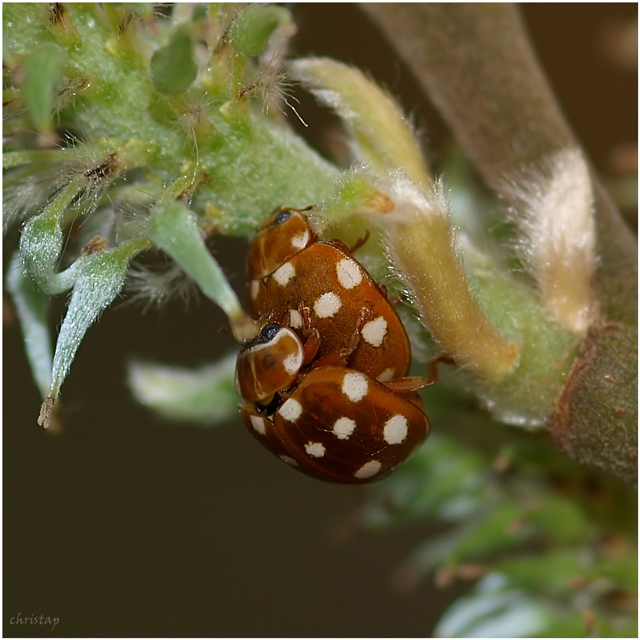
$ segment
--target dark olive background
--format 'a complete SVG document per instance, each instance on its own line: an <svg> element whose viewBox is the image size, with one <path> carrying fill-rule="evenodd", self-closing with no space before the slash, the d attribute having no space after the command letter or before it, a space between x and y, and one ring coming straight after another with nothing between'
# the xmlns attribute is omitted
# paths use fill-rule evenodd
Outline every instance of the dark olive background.
<svg viewBox="0 0 640 640"><path fill-rule="evenodd" d="M427 636L448 602L456 595L455 589L440 591L426 582L407 594L393 589L391 578L394 569L429 531L429 522L400 530L345 539L337 534L362 497L357 489L324 484L292 472L255 443L238 421L210 430L164 423L133 403L124 383L125 361L132 356L193 366L207 361L235 348L230 338L218 331L225 321L212 304L204 300L186 312L178 302L157 313L117 304L89 331L63 390L65 417L63 433L54 437L35 426L40 399L30 379L17 326L5 312L4 351L4 636ZM601 172L611 172L610 156L616 145L637 141L637 71L617 68L602 52L603 29L617 19L636 15L636 4L532 5L523 7L537 50L570 121ZM360 66L393 91L427 134L427 146L438 161L449 137L434 109L423 100L411 77L364 15L352 4L292 5L300 29L293 48L297 54L328 55ZM215 245L216 254L227 267L235 285L242 288L244 241L223 239ZM300 107L319 146L328 150L318 112L307 98ZM17 615L59 617L53 634L47 626L10 625L11 618Z"/></svg>

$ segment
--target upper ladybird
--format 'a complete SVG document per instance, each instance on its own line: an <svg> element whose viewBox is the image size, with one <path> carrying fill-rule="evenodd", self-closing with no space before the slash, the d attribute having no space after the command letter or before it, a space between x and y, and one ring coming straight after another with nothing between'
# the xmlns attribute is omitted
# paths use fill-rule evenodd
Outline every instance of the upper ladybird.
<svg viewBox="0 0 640 640"><path fill-rule="evenodd" d="M290 258L316 240L316 236L311 229L304 213L300 210L284 207L275 210L265 221L261 226L250 247L248 259L248 274L251 281L257 281L269 275Z"/></svg>

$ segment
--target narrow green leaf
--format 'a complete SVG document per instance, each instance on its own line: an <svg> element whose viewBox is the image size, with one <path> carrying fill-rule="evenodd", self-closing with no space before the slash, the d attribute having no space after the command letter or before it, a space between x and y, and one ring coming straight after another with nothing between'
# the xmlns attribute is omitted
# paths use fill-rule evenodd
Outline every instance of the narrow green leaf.
<svg viewBox="0 0 640 640"><path fill-rule="evenodd" d="M168 44L155 51L150 61L150 75L155 88L161 93L168 95L176 95L185 92L197 77L197 65L194 59L194 46L189 27L185 25L176 29Z"/></svg>
<svg viewBox="0 0 640 640"><path fill-rule="evenodd" d="M24 63L26 76L25 85L25 101L35 125L40 132L49 132L53 129L52 112L54 97L54 92L61 78L66 60L66 53L55 44L50 42L43 44L26 57Z"/></svg>
<svg viewBox="0 0 640 640"><path fill-rule="evenodd" d="M128 243L119 247L93 254L78 262L78 274L69 303L67 312L58 336L52 369L52 381L49 395L55 399L59 392L60 387L67 375L78 348L87 330L105 308L112 302L123 286L129 261L135 252L140 249L140 244Z"/></svg>
<svg viewBox="0 0 640 640"><path fill-rule="evenodd" d="M193 278L204 293L212 300L221 307L229 319L234 335L241 339L242 328L248 321L237 297L227 280L220 266L209 252L201 235L195 216L186 205L179 201L172 201L158 207L152 214L148 228L148 235L151 240L171 257Z"/></svg>
<svg viewBox="0 0 640 640"><path fill-rule="evenodd" d="M137 401L167 419L193 422L208 427L216 426L238 415L238 395L234 387L234 377L236 357L235 351L214 364L193 370L160 365L155 363L134 362L129 365L128 376L129 385Z"/></svg>
<svg viewBox="0 0 640 640"><path fill-rule="evenodd" d="M73 285L75 271L68 271L58 275L55 271L62 250L63 242L63 234L60 222L62 216L70 203L80 190L80 185L74 182L61 190L47 207L37 216L31 219L25 226L21 235L19 252L24 264L27 273L35 285L41 292L54 295L69 289Z"/></svg>
<svg viewBox="0 0 640 640"><path fill-rule="evenodd" d="M22 330L27 355L33 376L43 399L47 396L51 382L52 350L50 334L47 324L47 314L50 298L36 290L31 281L25 274L22 260L16 251L10 262L7 272L6 284L15 306Z"/></svg>
<svg viewBox="0 0 640 640"><path fill-rule="evenodd" d="M237 52L250 56L260 56L266 51L270 37L275 29L281 25L291 23L290 13L285 8L276 6L253 5L248 7L237 16L230 30L229 40Z"/></svg>
<svg viewBox="0 0 640 640"><path fill-rule="evenodd" d="M574 578L585 576L587 570L583 563L579 549L571 550L554 550L547 553L539 553L526 557L518 557L496 562L493 566L494 569L508 578L511 584L522 588L532 593L538 590L544 593L554 592L561 593L567 593L571 590L570 581Z"/></svg>

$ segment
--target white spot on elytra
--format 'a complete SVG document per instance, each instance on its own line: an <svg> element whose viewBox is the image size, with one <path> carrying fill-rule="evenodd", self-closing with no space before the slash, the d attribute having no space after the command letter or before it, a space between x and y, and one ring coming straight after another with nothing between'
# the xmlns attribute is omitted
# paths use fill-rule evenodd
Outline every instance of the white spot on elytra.
<svg viewBox="0 0 640 640"><path fill-rule="evenodd" d="M367 379L363 374L357 373L349 373L344 376L342 387L342 392L353 402L358 402L364 398L368 391L368 383Z"/></svg>
<svg viewBox="0 0 640 640"><path fill-rule="evenodd" d="M383 382L385 382L391 380L395 374L395 369L393 368L386 368L382 373L377 376L377 380Z"/></svg>
<svg viewBox="0 0 640 640"><path fill-rule="evenodd" d="M342 303L338 295L332 292L328 292L320 296L314 303L314 311L319 318L325 318L334 316L341 307Z"/></svg>
<svg viewBox="0 0 640 640"><path fill-rule="evenodd" d="M250 295L252 300L256 300L257 297L259 292L260 281L258 280L252 280L250 284Z"/></svg>
<svg viewBox="0 0 640 640"><path fill-rule="evenodd" d="M298 349L295 352L290 354L283 359L283 365L285 369L288 374L293 375L299 371L302 365L303 359L303 352Z"/></svg>
<svg viewBox="0 0 640 640"><path fill-rule="evenodd" d="M250 420L253 427L259 434L265 435L266 431L265 423L264 418L259 416L251 415Z"/></svg>
<svg viewBox="0 0 640 640"><path fill-rule="evenodd" d="M326 451L324 445L318 442L310 442L305 445L305 449L308 455L319 458L324 456Z"/></svg>
<svg viewBox="0 0 640 640"><path fill-rule="evenodd" d="M279 456L282 461L292 466L293 466L297 467L298 465L297 461L290 457L285 455L280 455L282 456Z"/></svg>
<svg viewBox="0 0 640 640"><path fill-rule="evenodd" d="M388 420L385 424L383 432L385 441L389 444L398 444L404 441L408 433L408 422L405 416L400 414L396 414Z"/></svg>
<svg viewBox="0 0 640 640"><path fill-rule="evenodd" d="M362 280L362 273L360 268L356 262L347 258L343 258L337 265L336 269L339 282L346 289L351 289L359 285Z"/></svg>
<svg viewBox="0 0 640 640"><path fill-rule="evenodd" d="M289 325L293 328L300 329L303 325L303 321L302 316L299 311L290 308L289 313Z"/></svg>
<svg viewBox="0 0 640 640"><path fill-rule="evenodd" d="M382 466L380 462L376 460L373 460L366 463L359 469L354 474L355 477L361 479L366 479L371 477L377 474L380 470Z"/></svg>
<svg viewBox="0 0 640 640"><path fill-rule="evenodd" d="M385 318L380 316L366 323L363 327L361 332L364 340L374 347L380 347L387 332L387 322Z"/></svg>
<svg viewBox="0 0 640 640"><path fill-rule="evenodd" d="M295 276L295 268L290 262L286 262L278 268L273 274L273 277L276 282L283 287L287 285L291 279Z"/></svg>
<svg viewBox="0 0 640 640"><path fill-rule="evenodd" d="M289 398L280 408L278 412L286 421L295 422L299 418L302 413L302 407L299 402L292 398Z"/></svg>
<svg viewBox="0 0 640 640"><path fill-rule="evenodd" d="M301 250L307 246L309 239L309 231L304 231L303 233L296 235L291 238L291 245L296 249Z"/></svg>
<svg viewBox="0 0 640 640"><path fill-rule="evenodd" d="M333 430L334 434L340 439L343 440L347 439L351 436L355 429L356 425L355 421L349 418L345 417L341 417L334 423Z"/></svg>

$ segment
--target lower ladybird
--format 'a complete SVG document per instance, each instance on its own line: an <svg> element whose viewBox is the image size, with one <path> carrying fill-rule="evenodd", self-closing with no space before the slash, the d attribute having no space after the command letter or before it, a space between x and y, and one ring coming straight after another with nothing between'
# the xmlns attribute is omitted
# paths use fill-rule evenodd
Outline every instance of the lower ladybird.
<svg viewBox="0 0 640 640"><path fill-rule="evenodd" d="M247 403L242 406L242 413L245 424L253 436L280 459L304 473L323 480L344 483L366 483L384 478L407 459L426 438L429 432L429 420L420 407L420 398L415 393L399 394L359 371L344 367L326 366L315 368L300 376L297 386L279 406L263 413L260 405Z"/></svg>

